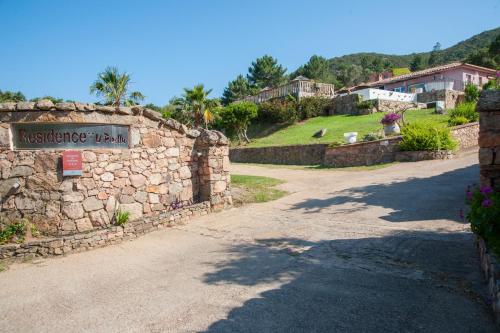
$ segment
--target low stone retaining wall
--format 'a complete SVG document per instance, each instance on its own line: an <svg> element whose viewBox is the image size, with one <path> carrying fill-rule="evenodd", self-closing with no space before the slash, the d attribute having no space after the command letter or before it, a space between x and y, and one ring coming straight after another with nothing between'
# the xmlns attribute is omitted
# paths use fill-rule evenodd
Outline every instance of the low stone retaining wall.
<svg viewBox="0 0 500 333"><path fill-rule="evenodd" d="M445 107L447 109L455 108L458 104L464 101L464 93L459 91L449 90L434 90L436 91L425 92L417 94L417 103L428 103L438 101L444 101Z"/></svg>
<svg viewBox="0 0 500 333"><path fill-rule="evenodd" d="M453 159L454 155L453 151L447 151L400 151L396 152L395 156L395 160L399 162L413 162L425 160L438 160Z"/></svg>
<svg viewBox="0 0 500 333"><path fill-rule="evenodd" d="M342 146L334 147L330 147L325 150L325 154L323 160L323 164L327 166L344 167L370 165L393 162L395 154L399 149L398 144L401 140L400 136L392 138L367 142L363 142Z"/></svg>
<svg viewBox="0 0 500 333"><path fill-rule="evenodd" d="M413 109L425 109L427 104L410 102L401 101L397 101L377 99L374 103L375 112L397 112L402 110Z"/></svg>
<svg viewBox="0 0 500 333"><path fill-rule="evenodd" d="M149 232L171 226L188 221L190 218L208 214L211 210L211 203L207 201L183 208L167 212L163 212L157 216L145 218L127 223L122 226L111 226L105 229L75 234L67 236L31 240L21 244L9 244L0 246L0 260L55 256L84 251L103 246L119 243L125 240L130 240Z"/></svg>
<svg viewBox="0 0 500 333"><path fill-rule="evenodd" d="M315 165L323 163L323 157L328 144L311 144L309 145L299 145L279 146L252 148L239 148L231 149L229 153L231 162L254 163L274 164L297 165Z"/></svg>
<svg viewBox="0 0 500 333"><path fill-rule="evenodd" d="M495 255L490 252L485 242L481 237L477 237L477 245L479 253L481 266L483 273L488 285L488 301L491 305L494 315L497 324L500 324L500 264Z"/></svg>
<svg viewBox="0 0 500 333"><path fill-rule="evenodd" d="M474 123L466 124L453 127L451 131L453 136L458 143L458 149L460 150L478 146L479 128L479 122Z"/></svg>
<svg viewBox="0 0 500 333"><path fill-rule="evenodd" d="M370 165L398 161L413 161L433 159L443 159L452 158L453 154L449 152L421 152L417 154L413 152L401 153L398 144L402 137L398 136L386 139L368 142L364 142L334 147L330 147L326 144L317 144L267 147L257 148L235 148L230 150L230 158L232 162L295 165L314 165L321 164L326 166L345 167ZM479 123L472 123L454 127L451 131L452 135L458 142L458 149L461 150L477 146L478 142Z"/></svg>

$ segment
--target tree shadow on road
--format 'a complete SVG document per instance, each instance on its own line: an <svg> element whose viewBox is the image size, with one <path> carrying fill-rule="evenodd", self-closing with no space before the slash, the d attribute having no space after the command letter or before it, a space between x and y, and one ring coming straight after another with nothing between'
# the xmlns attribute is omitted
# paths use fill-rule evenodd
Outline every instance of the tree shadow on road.
<svg viewBox="0 0 500 333"><path fill-rule="evenodd" d="M293 238L265 239L249 245L235 245L230 248L228 260L213 264L215 272L207 273L204 280L206 284L257 286L265 291L229 311L227 318L214 322L206 332L413 332L417 331L436 332L492 332L496 329L478 292L484 288L480 275L476 251L470 234L451 233L447 234L404 232L380 238L350 239L313 242Z"/></svg>
<svg viewBox="0 0 500 333"><path fill-rule="evenodd" d="M315 213L325 209L342 212L358 211L371 206L377 206L394 210L381 218L390 222L399 222L444 219L460 222L464 222L460 217L459 211L464 205L465 186L477 182L477 164L443 173L439 175L425 178L416 178L384 184L377 184L354 188L332 193L331 197L324 199L309 199L294 205L291 209L303 209L307 213ZM341 205L348 205L355 208L347 209Z"/></svg>

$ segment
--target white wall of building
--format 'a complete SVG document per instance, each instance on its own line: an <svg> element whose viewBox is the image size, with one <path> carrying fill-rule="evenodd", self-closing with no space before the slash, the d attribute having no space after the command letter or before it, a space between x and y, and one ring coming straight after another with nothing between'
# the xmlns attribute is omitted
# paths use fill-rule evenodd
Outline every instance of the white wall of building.
<svg viewBox="0 0 500 333"><path fill-rule="evenodd" d="M357 94L363 97L363 100L372 100L376 99L387 100L397 101L410 102L416 102L417 100L416 94L408 93L403 93L385 90L369 88L365 88L367 89L358 90L351 93Z"/></svg>

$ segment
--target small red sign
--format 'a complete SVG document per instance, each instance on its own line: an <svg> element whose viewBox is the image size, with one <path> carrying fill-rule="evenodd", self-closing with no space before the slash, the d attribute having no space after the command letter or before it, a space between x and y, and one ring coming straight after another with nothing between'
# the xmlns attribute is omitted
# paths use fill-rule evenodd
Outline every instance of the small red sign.
<svg viewBox="0 0 500 333"><path fill-rule="evenodd" d="M80 151L64 151L62 156L63 162L63 176L77 176L82 175L82 155Z"/></svg>

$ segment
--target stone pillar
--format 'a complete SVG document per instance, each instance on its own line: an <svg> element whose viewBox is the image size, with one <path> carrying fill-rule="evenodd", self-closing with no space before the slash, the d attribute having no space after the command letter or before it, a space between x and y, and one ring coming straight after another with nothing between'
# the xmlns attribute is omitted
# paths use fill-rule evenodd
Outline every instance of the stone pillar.
<svg viewBox="0 0 500 333"><path fill-rule="evenodd" d="M204 130L196 140L195 148L200 155L198 159L199 167L200 199L203 201L210 201L213 210L219 210L232 206L232 200L230 188L230 182L229 167L230 165L228 140L223 134L216 131L210 131Z"/></svg>
<svg viewBox="0 0 500 333"><path fill-rule="evenodd" d="M500 90L483 91L477 105L477 110L480 115L479 148L480 146L479 154L480 170L481 184L491 186L500 190Z"/></svg>

